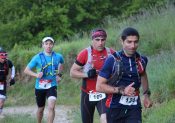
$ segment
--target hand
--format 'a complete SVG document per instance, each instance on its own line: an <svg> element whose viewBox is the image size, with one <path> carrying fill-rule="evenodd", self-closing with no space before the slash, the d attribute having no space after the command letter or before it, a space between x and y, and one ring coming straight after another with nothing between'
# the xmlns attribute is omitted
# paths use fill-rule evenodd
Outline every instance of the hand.
<svg viewBox="0 0 175 123"><path fill-rule="evenodd" d="M92 78L96 77L97 74L96 69L93 68L91 69L87 72L88 78Z"/></svg>
<svg viewBox="0 0 175 123"><path fill-rule="evenodd" d="M134 82L132 83L126 87L125 87L124 91L124 95L130 96L134 96L135 94L135 88L131 86L135 85L134 84Z"/></svg>
<svg viewBox="0 0 175 123"><path fill-rule="evenodd" d="M42 78L43 74L43 72L39 72L38 74L37 72L37 78Z"/></svg>
<svg viewBox="0 0 175 123"><path fill-rule="evenodd" d="M14 78L10 80L10 86L14 85L15 83L15 82Z"/></svg>
<svg viewBox="0 0 175 123"><path fill-rule="evenodd" d="M144 106L145 108L149 108L152 107L152 103L153 104L149 96L148 95L144 95L144 99L143 100Z"/></svg>
<svg viewBox="0 0 175 123"><path fill-rule="evenodd" d="M62 78L58 75L56 77L56 81L59 83L60 82Z"/></svg>

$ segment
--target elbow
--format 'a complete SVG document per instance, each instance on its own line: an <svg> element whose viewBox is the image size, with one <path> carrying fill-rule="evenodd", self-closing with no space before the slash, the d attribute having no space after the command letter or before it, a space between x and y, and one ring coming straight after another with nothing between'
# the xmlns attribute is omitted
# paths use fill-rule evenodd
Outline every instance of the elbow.
<svg viewBox="0 0 175 123"><path fill-rule="evenodd" d="M101 87L97 82L96 87L96 91L101 92L102 91Z"/></svg>

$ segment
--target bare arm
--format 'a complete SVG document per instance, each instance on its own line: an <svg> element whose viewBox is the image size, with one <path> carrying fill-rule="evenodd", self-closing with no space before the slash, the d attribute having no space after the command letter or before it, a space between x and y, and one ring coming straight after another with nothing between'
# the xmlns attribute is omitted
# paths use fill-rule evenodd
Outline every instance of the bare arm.
<svg viewBox="0 0 175 123"><path fill-rule="evenodd" d="M37 78L41 78L43 74L42 72L38 73L33 72L30 68L26 67L24 71L24 73L28 74L29 75Z"/></svg>
<svg viewBox="0 0 175 123"><path fill-rule="evenodd" d="M145 71L144 73L141 77L141 80L143 91L144 92L148 91L149 87L148 81L147 74ZM150 95L146 94L144 94L144 107L147 108L151 107L152 106L152 102L150 98Z"/></svg>
<svg viewBox="0 0 175 123"><path fill-rule="evenodd" d="M87 78L87 73L84 73L82 69L82 66L80 66L75 63L74 63L71 68L70 71L70 76L74 78Z"/></svg>
<svg viewBox="0 0 175 123"><path fill-rule="evenodd" d="M133 83L132 83L126 87L122 88L124 87L117 87L111 86L107 84L107 79L106 79L102 77L98 76L97 80L96 89L98 92L101 92L109 94L114 93L118 93L123 95L132 96L134 95L135 88L131 87L135 84Z"/></svg>

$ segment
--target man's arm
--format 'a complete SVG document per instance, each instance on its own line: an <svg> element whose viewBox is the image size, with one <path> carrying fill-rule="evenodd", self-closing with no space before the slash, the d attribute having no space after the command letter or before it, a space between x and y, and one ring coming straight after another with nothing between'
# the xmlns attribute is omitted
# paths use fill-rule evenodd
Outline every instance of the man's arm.
<svg viewBox="0 0 175 123"><path fill-rule="evenodd" d="M150 92L149 87L148 80L146 71L142 74L141 79L142 86L144 99L143 102L144 100L143 104L144 102L144 107L147 108L151 107L152 106L152 102L150 98L150 94L149 90Z"/></svg>
<svg viewBox="0 0 175 123"><path fill-rule="evenodd" d="M43 75L43 73L42 72L38 73L33 72L28 66L27 66L24 71L24 73L25 73L29 75L37 78L41 78Z"/></svg>
<svg viewBox="0 0 175 123"><path fill-rule="evenodd" d="M87 76L88 78L87 73L84 73L82 67L83 66L80 66L75 63L74 63L71 68L70 71L70 76L74 78L87 78Z"/></svg>
<svg viewBox="0 0 175 123"><path fill-rule="evenodd" d="M133 96L134 94L135 89L132 87L134 84L135 83L132 83L129 85L125 87L120 86L118 87L111 86L107 84L107 79L104 78L100 76L98 76L96 86L96 90L99 92L101 92L109 94L113 93L114 95L116 93L129 96Z"/></svg>

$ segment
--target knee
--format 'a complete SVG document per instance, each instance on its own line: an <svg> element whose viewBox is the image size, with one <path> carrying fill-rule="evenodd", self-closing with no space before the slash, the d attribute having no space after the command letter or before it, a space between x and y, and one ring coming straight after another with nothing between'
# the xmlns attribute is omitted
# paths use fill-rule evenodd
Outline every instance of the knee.
<svg viewBox="0 0 175 123"><path fill-rule="evenodd" d="M39 114L43 114L44 110L44 106L43 108L38 108L38 112Z"/></svg>
<svg viewBox="0 0 175 123"><path fill-rule="evenodd" d="M100 123L107 123L106 114L106 113L102 114L101 113L100 119Z"/></svg>

